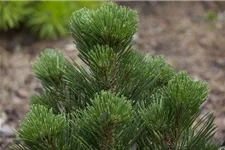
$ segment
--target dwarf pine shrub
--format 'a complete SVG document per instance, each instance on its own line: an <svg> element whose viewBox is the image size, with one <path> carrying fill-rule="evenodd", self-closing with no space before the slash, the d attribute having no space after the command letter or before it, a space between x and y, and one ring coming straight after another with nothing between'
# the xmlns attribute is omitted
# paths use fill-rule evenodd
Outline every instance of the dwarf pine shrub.
<svg viewBox="0 0 225 150"><path fill-rule="evenodd" d="M203 117L196 123L195 120L199 118L200 110L200 106L206 99L209 91L206 83L202 81L196 81L189 77L186 72L176 72L167 64L162 56L150 56L134 49L131 44L132 37L137 29L137 16L136 12L128 8L117 5L111 2L106 2L99 8L95 10L91 10L84 8L74 12L70 20L69 28L79 52L79 56L86 64L88 68L84 68L72 60L67 60L59 50L54 50L48 49L39 56L37 60L33 64L36 76L41 82L44 89L43 93L32 96L30 110L21 125L18 131L18 136L14 141L15 143L14 148L19 150L113 150L205 150L217 150L219 145L213 144L212 139L216 129L213 123L213 118L212 114L208 114Z"/></svg>

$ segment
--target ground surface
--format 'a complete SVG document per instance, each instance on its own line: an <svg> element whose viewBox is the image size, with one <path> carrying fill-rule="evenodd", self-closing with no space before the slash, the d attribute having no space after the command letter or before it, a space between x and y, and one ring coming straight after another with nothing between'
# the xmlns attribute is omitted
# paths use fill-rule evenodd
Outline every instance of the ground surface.
<svg viewBox="0 0 225 150"><path fill-rule="evenodd" d="M208 100L202 107L202 114L210 110L215 112L216 117L215 122L219 128L215 138L225 141L225 7L222 7L225 2L220 4L195 2L163 2L118 2L123 5L127 5L137 10L139 14L139 27L138 32L134 39L135 46L141 50L147 52L151 55L163 54L168 62L178 71L182 70L186 70L190 76L197 79L201 78L207 81L211 90ZM38 92L42 90L41 85L33 75L31 62L35 60L36 56L46 48L57 48L62 50L69 56L76 59L78 63L83 64L76 56L78 52L75 47L70 36L55 40L38 41L30 35L19 32L20 33L1 33L0 40L0 57L1 61L0 68L0 77L1 81L0 86L0 124L5 132L0 131L0 149L5 149L6 144L12 139L14 135L10 129L14 128L16 129L27 111L29 107L29 98L34 92ZM211 10L217 10L219 13L219 18L215 21L207 22L204 18L205 14Z"/></svg>

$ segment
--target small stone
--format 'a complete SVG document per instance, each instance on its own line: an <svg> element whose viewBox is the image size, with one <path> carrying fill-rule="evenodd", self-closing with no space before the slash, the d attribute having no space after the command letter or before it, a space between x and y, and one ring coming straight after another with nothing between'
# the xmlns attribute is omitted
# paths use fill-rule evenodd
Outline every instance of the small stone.
<svg viewBox="0 0 225 150"><path fill-rule="evenodd" d="M223 21L225 21L225 11L223 12L218 14L218 20Z"/></svg>
<svg viewBox="0 0 225 150"><path fill-rule="evenodd" d="M200 79L201 78L197 75L194 75L194 79L195 81L199 81Z"/></svg>
<svg viewBox="0 0 225 150"><path fill-rule="evenodd" d="M134 42L140 41L138 40L140 39L138 33L138 32L137 32L133 35L132 40Z"/></svg>
<svg viewBox="0 0 225 150"><path fill-rule="evenodd" d="M29 94L26 89L22 88L21 88L16 91L16 95L21 98L28 98Z"/></svg>
<svg viewBox="0 0 225 150"><path fill-rule="evenodd" d="M223 23L219 22L216 23L216 28L218 29L222 29L223 27Z"/></svg>
<svg viewBox="0 0 225 150"><path fill-rule="evenodd" d="M7 116L5 112L4 111L0 111L0 128L3 124L3 122L4 124L7 119Z"/></svg>
<svg viewBox="0 0 225 150"><path fill-rule="evenodd" d="M225 59L221 58L219 58L216 60L216 64L221 67L225 67Z"/></svg>
<svg viewBox="0 0 225 150"><path fill-rule="evenodd" d="M32 81L34 78L34 76L29 74L30 75L27 75L26 79L24 81L25 84L27 85L31 83L32 83Z"/></svg>
<svg viewBox="0 0 225 150"><path fill-rule="evenodd" d="M223 119L223 127L225 127L225 119ZM221 120L222 120L222 119L221 118Z"/></svg>
<svg viewBox="0 0 225 150"><path fill-rule="evenodd" d="M4 125L0 126L0 137L14 137L15 135L15 133L11 127L7 125Z"/></svg>
<svg viewBox="0 0 225 150"><path fill-rule="evenodd" d="M65 47L65 50L68 51L72 51L76 50L76 45L73 43L69 43L71 44L67 44Z"/></svg>
<svg viewBox="0 0 225 150"><path fill-rule="evenodd" d="M17 52L22 50L22 49L21 45L17 45L14 47L14 51Z"/></svg>

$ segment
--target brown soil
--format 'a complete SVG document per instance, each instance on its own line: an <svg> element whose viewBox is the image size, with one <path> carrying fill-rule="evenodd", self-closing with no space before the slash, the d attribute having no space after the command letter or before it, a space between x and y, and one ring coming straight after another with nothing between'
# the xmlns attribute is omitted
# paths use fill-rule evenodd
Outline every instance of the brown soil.
<svg viewBox="0 0 225 150"><path fill-rule="evenodd" d="M139 14L139 27L137 36L135 36L134 43L136 47L152 55L163 54L168 62L178 71L186 70L191 77L198 79L200 78L207 81L211 90L208 100L202 107L202 115L208 111L213 111L216 117L215 122L218 127L218 131L215 138L225 142L225 2L217 3L207 2L118 2L119 4L129 6L137 10ZM41 86L37 79L33 76L31 62L35 60L36 56L46 48L57 48L62 50L67 55L75 58L77 62L81 64L81 62L76 56L78 52L72 44L72 39L70 36L55 40L51 40L41 41L31 40L31 36L23 33L19 33L10 35L3 33L0 37L0 54L1 58L0 71L0 76L1 82L0 87L1 91L0 98L0 124L1 122L1 116L6 116L4 123L16 129L29 108L29 98L32 94L41 90ZM205 21L204 17L206 13L213 10L217 11L220 17L219 19L209 22ZM6 138L0 137L0 149L4 149L5 145L13 138Z"/></svg>

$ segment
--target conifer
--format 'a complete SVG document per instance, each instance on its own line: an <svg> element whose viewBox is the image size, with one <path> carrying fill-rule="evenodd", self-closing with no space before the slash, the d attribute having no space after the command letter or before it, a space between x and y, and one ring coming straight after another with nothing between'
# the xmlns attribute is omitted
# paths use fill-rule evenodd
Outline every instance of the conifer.
<svg viewBox="0 0 225 150"><path fill-rule="evenodd" d="M30 110L21 125L18 131L18 136L14 141L15 143L14 148L20 150L134 150L218 150L218 144L213 143L213 136L216 131L216 128L213 123L213 115L208 113L196 122L194 121L200 117L200 106L207 98L209 90L207 84L203 81L197 81L189 77L186 72L175 72L170 65L166 63L163 56L150 56L133 48L131 40L137 29L138 20L136 12L123 6L118 6L112 2L106 2L99 8L95 10L91 10L84 8L74 12L71 17L69 27L70 32L79 51L79 56L87 66L87 68L82 67L72 60L67 60L61 51L57 50L48 49L39 56L37 60L33 63L35 74L42 84L44 91L45 92L32 96Z"/></svg>

